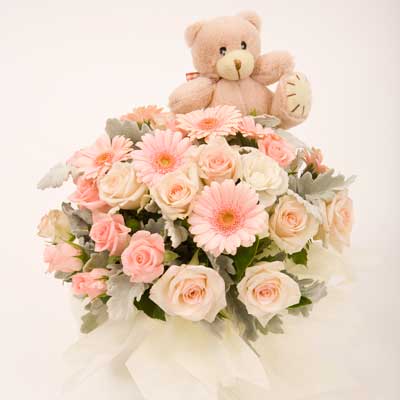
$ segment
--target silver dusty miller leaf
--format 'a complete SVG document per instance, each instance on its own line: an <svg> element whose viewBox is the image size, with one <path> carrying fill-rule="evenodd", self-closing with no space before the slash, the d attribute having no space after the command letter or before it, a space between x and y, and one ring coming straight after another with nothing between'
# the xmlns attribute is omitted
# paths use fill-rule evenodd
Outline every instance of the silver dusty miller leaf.
<svg viewBox="0 0 400 400"><path fill-rule="evenodd" d="M347 179L341 174L334 176L334 170L332 169L325 173L321 174L314 180L311 173L307 172L299 178L291 176L289 180L289 188L307 200L312 201L320 199L323 200L331 200L337 191L343 190L353 183L355 180L355 175Z"/></svg>
<svg viewBox="0 0 400 400"><path fill-rule="evenodd" d="M108 300L107 305L108 312L110 320L126 320L135 312L134 301L135 299L139 300L146 289L147 289L148 285L141 283L134 283L130 282L129 277L125 275L117 275L110 278L107 283L108 289L107 294L112 297Z"/></svg>
<svg viewBox="0 0 400 400"><path fill-rule="evenodd" d="M108 263L109 253L106 251L98 253L95 252L90 255L89 259L85 264L83 267L83 271L85 272L89 272L96 268L103 268L107 267Z"/></svg>
<svg viewBox="0 0 400 400"><path fill-rule="evenodd" d="M230 317L232 321L238 330L241 337L246 341L255 341L258 337L257 328L256 324L257 322L256 318L248 313L246 308L244 304L237 298L237 290L234 288L227 293L226 300L227 298L227 310Z"/></svg>
<svg viewBox="0 0 400 400"><path fill-rule="evenodd" d="M276 129L275 132L277 134L287 141L288 142L294 147L297 149L302 149L307 148L307 145L306 144L291 133L287 131L280 129Z"/></svg>
<svg viewBox="0 0 400 400"><path fill-rule="evenodd" d="M81 317L82 323L80 328L81 332L86 334L91 332L108 319L107 306L99 299L95 299L85 306L85 308L88 312Z"/></svg>
<svg viewBox="0 0 400 400"><path fill-rule="evenodd" d="M236 274L236 271L233 265L233 261L230 257L222 255L216 257L209 253L206 254L212 266L220 275L224 279L226 292L228 292L230 288L234 283L234 282L231 276Z"/></svg>
<svg viewBox="0 0 400 400"><path fill-rule="evenodd" d="M144 226L144 230L148 231L151 233L157 233L161 235L162 236L164 235L165 227L165 221L162 217L155 221L154 219L150 218L148 222Z"/></svg>
<svg viewBox="0 0 400 400"><path fill-rule="evenodd" d="M89 236L90 226L92 222L91 214L89 210L77 210L73 209L69 203L62 203L62 210L68 217L72 232L76 237Z"/></svg>
<svg viewBox="0 0 400 400"><path fill-rule="evenodd" d="M171 238L172 246L173 248L177 248L182 242L186 241L189 235L189 233L186 228L170 220L166 220L165 223L165 228L167 235L167 236Z"/></svg>
<svg viewBox="0 0 400 400"><path fill-rule="evenodd" d="M38 189L44 190L48 188L56 188L61 187L64 182L68 180L69 176L75 174L77 169L64 163L58 163L50 169L42 179L41 179L37 185Z"/></svg>
<svg viewBox="0 0 400 400"><path fill-rule="evenodd" d="M271 115L263 114L265 115L261 115L253 117L256 123L260 124L264 127L273 128L277 126L281 123L281 120L277 117Z"/></svg>
<svg viewBox="0 0 400 400"><path fill-rule="evenodd" d="M123 136L129 139L134 143L140 141L142 136L146 133L151 132L150 127L146 124L142 124L140 128L137 123L132 121L122 121L118 119L115 118L106 120L106 126L105 130L111 139L117 136Z"/></svg>
<svg viewBox="0 0 400 400"><path fill-rule="evenodd" d="M289 314L296 315L302 315L305 317L309 316L314 304L321 300L323 298L327 296L327 288L325 283L321 281L316 281L310 278L300 279L294 275L287 273L292 279L296 281L299 286L301 295L307 298L312 301L312 304L307 305L291 309L288 310Z"/></svg>

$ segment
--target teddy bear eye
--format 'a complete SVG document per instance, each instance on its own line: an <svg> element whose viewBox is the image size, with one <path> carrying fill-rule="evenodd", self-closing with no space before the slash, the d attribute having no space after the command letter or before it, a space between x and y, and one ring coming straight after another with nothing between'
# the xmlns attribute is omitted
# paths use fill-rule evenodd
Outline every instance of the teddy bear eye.
<svg viewBox="0 0 400 400"><path fill-rule="evenodd" d="M242 41L241 43L241 47L244 51L247 47L247 45L245 41Z"/></svg>
<svg viewBox="0 0 400 400"><path fill-rule="evenodd" d="M220 54L224 56L226 54L227 50L227 48L225 47L221 47L219 50Z"/></svg>

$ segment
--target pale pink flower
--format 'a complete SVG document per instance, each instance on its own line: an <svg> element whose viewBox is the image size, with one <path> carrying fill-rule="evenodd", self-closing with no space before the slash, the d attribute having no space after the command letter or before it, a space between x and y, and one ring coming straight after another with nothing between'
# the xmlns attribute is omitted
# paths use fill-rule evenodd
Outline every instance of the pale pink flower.
<svg viewBox="0 0 400 400"><path fill-rule="evenodd" d="M71 165L77 168L87 178L95 178L99 176L103 176L111 167L115 162L131 159L132 145L132 141L122 136L116 136L111 140L108 135L104 134L91 146L76 152L68 162Z"/></svg>
<svg viewBox="0 0 400 400"><path fill-rule="evenodd" d="M247 268L244 276L237 287L239 295L238 298L246 307L248 313L256 317L264 327L272 317L278 313L289 307L299 303L301 297L301 293L298 284L286 274L280 271L285 269L284 263L279 261L273 262L261 262Z"/></svg>
<svg viewBox="0 0 400 400"><path fill-rule="evenodd" d="M322 239L326 246L330 245L335 248L338 252L342 252L345 246L350 246L350 241L354 218L353 203L346 190L336 193L335 196L329 201L321 201L320 207L323 218L323 222L318 232L317 239Z"/></svg>
<svg viewBox="0 0 400 400"><path fill-rule="evenodd" d="M241 120L239 124L238 130L242 133L244 137L249 137L255 139L262 139L266 136L265 135L273 133L273 130L270 128L265 128L260 124L255 122L255 119L249 116L244 116Z"/></svg>
<svg viewBox="0 0 400 400"><path fill-rule="evenodd" d="M242 182L237 185L231 180L226 180L221 183L212 182L210 186L206 186L195 202L192 213L189 217L190 231L194 236L194 240L198 246L216 256L224 252L232 255L236 254L238 246L250 247L254 242L257 234L265 233L268 215L262 206L258 202L259 198L255 191L246 183Z"/></svg>
<svg viewBox="0 0 400 400"><path fill-rule="evenodd" d="M60 210L50 210L47 214L43 216L38 227L38 235L42 237L50 240L54 243L59 243L64 241L68 241L72 236L71 229L68 217Z"/></svg>
<svg viewBox="0 0 400 400"><path fill-rule="evenodd" d="M130 277L130 282L140 282L149 283L160 276L164 270L163 262L165 249L163 237L156 233L152 234L147 231L137 231L132 237L129 245L122 254L121 259L123 267L123 272Z"/></svg>
<svg viewBox="0 0 400 400"><path fill-rule="evenodd" d="M178 132L156 130L152 133L145 134L142 138L142 141L136 144L139 149L133 151L133 165L135 169L139 180L150 186L155 184L165 174L176 170L186 162L188 158L189 149L191 148L191 144L188 138L182 138L182 134Z"/></svg>
<svg viewBox="0 0 400 400"><path fill-rule="evenodd" d="M151 105L147 106L138 107L134 108L131 113L121 116L120 120L124 121L125 120L135 122L141 124L145 123L153 127L159 126L161 124L165 124L166 119L169 117L169 113L165 112L162 107L159 107L155 105Z"/></svg>
<svg viewBox="0 0 400 400"><path fill-rule="evenodd" d="M83 267L83 263L79 256L81 256L81 252L79 249L68 243L61 243L54 245L46 245L44 252L44 262L49 264L48 268L48 272L59 271L69 273L73 272L78 271Z"/></svg>
<svg viewBox="0 0 400 400"><path fill-rule="evenodd" d="M303 153L303 157L308 166L312 167L315 172L319 173L323 173L328 171L329 168L327 166L323 165L323 155L321 150L313 147L311 150L304 149Z"/></svg>
<svg viewBox="0 0 400 400"><path fill-rule="evenodd" d="M258 148L265 154L273 159L278 162L281 167L288 167L293 160L294 160L296 156L296 152L293 146L289 143L283 138L276 134L272 133L267 135L262 139L258 140Z"/></svg>
<svg viewBox="0 0 400 400"><path fill-rule="evenodd" d="M101 200L99 196L99 192L97 183L97 179L88 179L81 175L76 181L76 191L67 198L72 202L76 203L80 207L88 209L92 211L106 211L110 208L105 201Z"/></svg>
<svg viewBox="0 0 400 400"><path fill-rule="evenodd" d="M107 290L107 285L106 281L108 277L110 272L106 269L102 268L95 268L89 272L85 272L76 274L72 277L72 290L75 295L80 296L82 295L87 296L91 299L93 299L98 296L105 293Z"/></svg>
<svg viewBox="0 0 400 400"><path fill-rule="evenodd" d="M188 132L178 126L180 125L179 124L175 117L175 116L168 119L167 118L165 125L167 130L169 130L173 132L180 132L182 135L182 137L186 137Z"/></svg>
<svg viewBox="0 0 400 400"><path fill-rule="evenodd" d="M130 239L129 234L131 229L125 226L123 216L119 214L109 215L111 214L95 213L93 216L93 225L89 234L92 239L95 243L95 248L96 252L101 252L107 250L109 251L111 255L119 256L128 245Z"/></svg>
<svg viewBox="0 0 400 400"><path fill-rule="evenodd" d="M172 265L152 287L150 293L150 298L165 311L168 315L181 317L188 320L195 321L205 320L212 323L220 311L226 307L225 284L223 279L216 270L200 265Z"/></svg>
<svg viewBox="0 0 400 400"><path fill-rule="evenodd" d="M178 127L188 132L188 136L192 139L207 139L213 136L220 136L235 135L238 130L241 117L240 111L234 106L223 105L211 108L207 108L203 110L196 110L190 113L177 115L177 119Z"/></svg>

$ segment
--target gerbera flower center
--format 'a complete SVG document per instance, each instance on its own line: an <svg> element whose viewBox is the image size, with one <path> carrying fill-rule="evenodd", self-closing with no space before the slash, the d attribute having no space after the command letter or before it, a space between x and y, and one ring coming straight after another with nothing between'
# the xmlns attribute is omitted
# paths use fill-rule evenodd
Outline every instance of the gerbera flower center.
<svg viewBox="0 0 400 400"><path fill-rule="evenodd" d="M229 209L225 209L220 212L217 216L217 224L220 230L226 233L231 233L237 230L239 226L240 221L240 217L239 216L235 211L236 210Z"/></svg>
<svg viewBox="0 0 400 400"><path fill-rule="evenodd" d="M167 153L160 153L156 159L156 163L159 169L163 170L167 170L172 168L173 167L175 163L175 159L171 154Z"/></svg>
<svg viewBox="0 0 400 400"><path fill-rule="evenodd" d="M199 120L198 126L200 129L209 130L215 129L218 125L218 120L217 118L209 117L210 118L205 118L200 121Z"/></svg>
<svg viewBox="0 0 400 400"><path fill-rule="evenodd" d="M110 152L106 152L99 155L95 158L95 163L97 166L101 166L107 163L111 163L112 159L112 155Z"/></svg>

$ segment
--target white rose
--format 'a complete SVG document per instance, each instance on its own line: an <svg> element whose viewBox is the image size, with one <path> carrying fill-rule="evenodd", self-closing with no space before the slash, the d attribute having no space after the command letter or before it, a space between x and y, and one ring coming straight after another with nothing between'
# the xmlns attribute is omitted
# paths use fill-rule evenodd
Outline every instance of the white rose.
<svg viewBox="0 0 400 400"><path fill-rule="evenodd" d="M49 213L42 217L38 227L38 235L45 238L50 239L54 243L59 243L64 241L68 241L72 236L71 229L68 218L61 210L50 210Z"/></svg>
<svg viewBox="0 0 400 400"><path fill-rule="evenodd" d="M180 169L166 174L151 188L151 196L160 208L164 216L171 220L183 219L189 215L191 211L193 201L201 186L197 168L195 164L192 163Z"/></svg>
<svg viewBox="0 0 400 400"><path fill-rule="evenodd" d="M147 186L138 182L135 171L131 163L123 162L116 162L111 168L107 174L99 180L98 185L100 199L104 201L109 205L113 207L118 207L122 209L137 209L141 206L142 198L147 192Z"/></svg>
<svg viewBox="0 0 400 400"><path fill-rule="evenodd" d="M248 313L256 317L264 327L272 317L277 313L291 306L299 303L301 295L298 284L286 274L279 272L284 269L284 263L277 261L275 262L261 262L255 265L246 269L245 275L238 285L239 299L246 306Z"/></svg>
<svg viewBox="0 0 400 400"><path fill-rule="evenodd" d="M196 321L205 320L212 323L219 311L226 307L225 288L225 284L222 278L215 270L199 265L184 265L178 266L174 265L170 267L152 287L150 293L150 298L169 315L174 316L179 316L187 320Z"/></svg>
<svg viewBox="0 0 400 400"><path fill-rule="evenodd" d="M253 187L257 192L259 196L261 204L267 207L271 206L275 201L278 196L288 191L288 174L276 161L257 150L255 150L242 156L242 162L243 180Z"/></svg>
<svg viewBox="0 0 400 400"><path fill-rule="evenodd" d="M318 233L317 238L323 240L324 244L333 246L337 251L341 252L344 246L349 246L353 223L354 222L353 205L352 201L348 196L346 191L342 191L335 194L334 198L330 201L327 202L321 201L320 206L323 222Z"/></svg>
<svg viewBox="0 0 400 400"><path fill-rule="evenodd" d="M236 182L241 176L241 161L239 152L232 148L223 137L215 137L210 140L208 144L201 145L198 152L197 161L200 171L200 177L208 184L214 181L221 182L227 179L232 179Z"/></svg>
<svg viewBox="0 0 400 400"><path fill-rule="evenodd" d="M319 227L319 223L313 215L309 213L304 204L297 200L295 196L289 195L285 195L280 198L269 220L270 235L279 248L290 254L301 251L309 240L313 238L318 231Z"/></svg>

